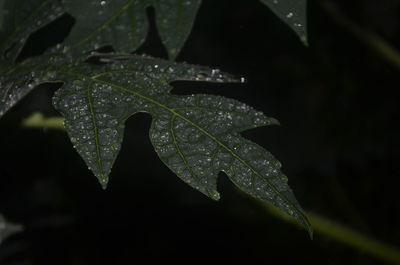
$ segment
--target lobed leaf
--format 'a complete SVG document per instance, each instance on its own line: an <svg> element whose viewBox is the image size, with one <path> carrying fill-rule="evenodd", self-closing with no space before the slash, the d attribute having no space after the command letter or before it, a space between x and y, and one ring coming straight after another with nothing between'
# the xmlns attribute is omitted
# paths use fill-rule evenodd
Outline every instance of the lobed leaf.
<svg viewBox="0 0 400 265"><path fill-rule="evenodd" d="M307 0L259 0L263 3L269 7L277 16L294 30L304 44L306 45L308 44L307 33L307 18L306 14L307 8Z"/></svg>
<svg viewBox="0 0 400 265"><path fill-rule="evenodd" d="M150 132L150 139L161 160L179 177L188 184L213 199L219 199L219 194L216 187L218 172L223 171L241 189L257 197L268 201L298 220L311 232L311 227L287 183L287 178L280 170L281 165L271 154L256 144L240 136L240 132L248 129L278 123L275 119L271 118L238 101L219 96L205 95L175 96L169 93L171 89L170 82L178 80L221 82L232 82L237 81L230 76L213 69L138 56L110 56L99 60L110 62L103 65L91 65L83 63L76 65L67 65L58 70L58 79L65 80L64 86L56 92L53 100L55 107L65 116L65 127L76 149L105 188L111 168L118 154L122 142L125 122L128 118L138 112L147 112L153 116Z"/></svg>
<svg viewBox="0 0 400 265"><path fill-rule="evenodd" d="M38 84L45 82L64 81L64 86L55 93L53 104L65 117L65 127L76 149L99 180L103 187L107 186L109 174L121 147L126 119L138 112L146 112L152 115L152 124L150 130L150 139L161 160L180 178L194 188L214 199L218 199L217 182L218 172L223 171L241 189L259 198L266 200L300 221L311 234L312 228L287 183L287 178L280 170L281 165L271 154L256 144L240 136L240 132L249 129L278 123L275 119L271 118L238 101L219 96L205 95L178 96L170 94L170 82L177 80L221 82L238 82L234 78L215 69L185 64L179 64L148 57L130 55L98 54L94 56L99 64L91 64L80 59L72 61L70 54L78 55L110 44L119 51L129 52L138 48L143 42L147 33L145 10L149 5L156 9L156 21L162 41L167 48L170 59L175 58L191 30L194 18L201 0L168 0L62 1L67 9L76 19L76 25L65 42L64 55L46 55L29 59L21 63L14 63L29 34L58 17L64 11L58 0L5 1L0 3L3 8L0 17L0 50L1 54L0 85L0 117L4 113ZM301 2L298 7L290 0L280 3L274 11L281 16L290 8L295 11L286 14L287 21L301 21ZM298 35L305 36L305 32L297 31ZM270 5L268 1L262 0L265 4Z"/></svg>
<svg viewBox="0 0 400 265"><path fill-rule="evenodd" d="M68 13L75 17L76 23L65 43L70 52L78 53L87 52L108 45L112 45L117 52L128 53L137 49L144 41L146 37L148 29L148 22L146 14L146 8L150 6L154 6L156 13L156 22L161 39L166 48L170 58L174 59L181 49L191 30L196 14L202 0L141 0L87 1L65 0L63 2Z"/></svg>

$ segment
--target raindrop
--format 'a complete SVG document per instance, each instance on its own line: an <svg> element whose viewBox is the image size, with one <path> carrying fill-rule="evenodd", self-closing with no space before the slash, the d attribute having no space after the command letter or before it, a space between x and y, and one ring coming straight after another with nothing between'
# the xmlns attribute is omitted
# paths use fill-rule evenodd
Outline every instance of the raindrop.
<svg viewBox="0 0 400 265"><path fill-rule="evenodd" d="M292 18L293 17L293 13L291 12L287 14L286 17L288 18Z"/></svg>
<svg viewBox="0 0 400 265"><path fill-rule="evenodd" d="M212 69L212 70L211 74L214 75L219 74L220 70L218 69Z"/></svg>

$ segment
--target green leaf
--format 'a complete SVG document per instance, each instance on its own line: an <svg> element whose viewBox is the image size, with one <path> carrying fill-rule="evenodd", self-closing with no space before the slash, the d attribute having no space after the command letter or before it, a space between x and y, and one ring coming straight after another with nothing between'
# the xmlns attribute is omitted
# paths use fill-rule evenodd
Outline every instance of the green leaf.
<svg viewBox="0 0 400 265"><path fill-rule="evenodd" d="M17 103L38 85L52 79L53 75L52 71L45 71L58 59L55 57L53 58L49 56L39 56L30 58L21 63L17 64L6 63L0 64L0 118L12 107Z"/></svg>
<svg viewBox="0 0 400 265"><path fill-rule="evenodd" d="M307 0L259 0L263 3L269 7L276 15L293 29L305 45L308 45L307 32L307 18L306 14L307 8Z"/></svg>
<svg viewBox="0 0 400 265"><path fill-rule="evenodd" d="M75 53L87 52L106 45L112 45L116 51L126 53L136 50L144 41L146 37L148 29L148 20L146 14L146 8L150 6L154 6L156 13L156 21L159 33L163 43L167 49L170 58L174 59L181 49L190 32L198 9L202 0L141 0L87 1L65 0L63 2L67 11L76 19L76 23L65 43L69 50Z"/></svg>
<svg viewBox="0 0 400 265"><path fill-rule="evenodd" d="M175 96L169 93L171 89L170 82L180 80L220 82L232 82L237 81L230 76L213 69L185 64L180 64L152 58L129 55L123 56L108 55L107 57L98 57L100 62L108 62L103 65L92 65L85 63L61 66L60 70L52 69L58 73L57 79L64 80L64 86L56 92L53 100L54 106L65 116L65 127L76 149L105 188L111 168L119 152L123 137L125 122L129 117L139 112L150 113L153 117L150 132L150 139L161 160L179 177L188 184L213 199L219 199L219 194L216 186L218 173L222 170L241 189L257 197L268 201L298 220L311 232L311 227L287 183L287 178L280 170L281 165L271 154L256 144L240 136L240 132L248 129L278 123L275 119L271 118L238 101L219 96L203 95Z"/></svg>
<svg viewBox="0 0 400 265"><path fill-rule="evenodd" d="M0 6L1 10L0 23L0 59L6 59L13 62L16 59L30 34L36 31L40 28L53 21L63 14L63 10L59 1L51 0L2 0Z"/></svg>
<svg viewBox="0 0 400 265"><path fill-rule="evenodd" d="M36 85L44 82L43 75L35 70L49 64L48 57L39 57L31 58L21 63L14 63L30 34L58 18L64 12L59 1L51 0L31 0L27 1L21 0L0 0L0 85L0 117L33 89Z"/></svg>

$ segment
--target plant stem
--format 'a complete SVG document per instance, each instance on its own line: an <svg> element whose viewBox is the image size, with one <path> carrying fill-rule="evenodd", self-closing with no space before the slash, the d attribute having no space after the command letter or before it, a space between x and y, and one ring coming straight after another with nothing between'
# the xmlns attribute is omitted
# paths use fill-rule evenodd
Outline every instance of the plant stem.
<svg viewBox="0 0 400 265"><path fill-rule="evenodd" d="M325 217L319 215L309 211L306 214L309 220L312 225L316 235L323 235L354 249L362 251L382 260L395 264L400 264L400 250L395 247L377 240L371 237L364 235ZM254 199L260 206L274 216L292 224L298 225L297 221L284 213L270 204L258 199Z"/></svg>
<svg viewBox="0 0 400 265"><path fill-rule="evenodd" d="M350 32L363 43L371 48L375 52L378 54L389 63L393 65L397 70L400 70L400 54L398 50L381 37L375 33L364 29L352 21L333 3L335 1L320 0L322 1L317 1L325 12L339 25Z"/></svg>
<svg viewBox="0 0 400 265"><path fill-rule="evenodd" d="M400 264L400 250L388 244L379 241L375 239L357 232L349 228L327 218L311 212L307 212L307 216L313 227L315 233L331 238L349 247L362 251L382 260L396 264ZM61 130L65 130L62 117L56 117L44 118L41 113L35 113L23 121L22 126L29 128L45 128ZM268 203L241 192L241 194L246 195L271 214L289 223L298 225L297 221L283 212Z"/></svg>
<svg viewBox="0 0 400 265"><path fill-rule="evenodd" d="M41 128L50 129L61 130L65 130L64 127L63 123L64 119L61 117L53 117L45 118L42 113L36 112L30 116L22 121L22 127L31 128Z"/></svg>

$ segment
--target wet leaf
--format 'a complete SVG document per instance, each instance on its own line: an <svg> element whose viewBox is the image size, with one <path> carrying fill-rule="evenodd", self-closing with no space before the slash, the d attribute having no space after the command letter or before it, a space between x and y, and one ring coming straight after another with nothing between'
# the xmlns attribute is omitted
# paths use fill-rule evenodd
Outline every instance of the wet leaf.
<svg viewBox="0 0 400 265"><path fill-rule="evenodd" d="M15 63L16 60L30 34L58 18L63 12L60 2L55 0L31 0L27 1L21 0L0 0L0 85L0 117L34 88L37 84L45 82L41 72L36 71L38 67L41 68L49 63L48 57L39 57L31 58L21 63Z"/></svg>
<svg viewBox="0 0 400 265"><path fill-rule="evenodd" d="M1 7L0 26L0 59L12 61L16 59L30 34L42 27L58 18L63 12L63 10L59 1L53 0L1 0L0 9Z"/></svg>
<svg viewBox="0 0 400 265"><path fill-rule="evenodd" d="M253 196L266 200L300 221L311 234L311 227L287 182L287 178L280 170L281 165L271 154L258 145L242 137L239 133L245 130L277 123L277 121L238 101L219 96L205 95L178 96L170 94L170 82L178 80L220 82L237 82L238 80L216 69L176 63L142 56L109 54L96 54L87 62L85 57L70 57L82 54L105 45L111 45L120 52L131 52L142 44L147 33L146 7L153 6L156 11L156 22L162 40L167 48L170 58L176 57L191 29L200 0L165 0L63 1L67 9L76 19L76 24L66 42L52 51L62 49L64 55L42 55L16 64L15 60L20 52L29 34L58 17L64 11L56 0L9 1L0 1L3 8L0 17L0 50L1 54L0 77L0 117L39 83L61 81L65 84L56 93L53 100L54 106L65 116L65 127L76 149L103 186L107 186L109 174L121 147L126 119L139 112L148 112L153 118L150 133L150 139L161 160L179 177L188 184L213 199L220 199L216 186L218 173L222 171L240 188Z"/></svg>
<svg viewBox="0 0 400 265"><path fill-rule="evenodd" d="M238 101L219 96L205 95L175 96L169 93L172 87L168 83L177 80L224 82L237 82L232 77L218 70L185 64L180 64L147 57L133 56L117 56L109 55L103 58L99 57L100 61L109 63L102 65L92 65L85 63L63 66L61 70L53 69L58 72L57 79L65 80L64 86L56 92L53 100L54 106L65 116L65 127L76 149L105 188L111 168L119 152L123 137L125 121L135 113L146 112L152 115L150 139L161 160L179 177L188 184L213 199L220 199L216 186L218 173L222 170L241 189L259 198L266 200L300 221L310 232L311 228L301 208L287 183L287 178L280 170L281 165L271 154L258 145L240 136L240 132L249 129L278 123L275 119L267 117L262 113Z"/></svg>
<svg viewBox="0 0 400 265"><path fill-rule="evenodd" d="M181 49L191 30L196 14L202 0L125 0L87 1L65 0L63 2L67 11L76 19L76 23L65 43L70 52L78 53L87 52L100 47L108 45L112 45L115 50L119 52L128 53L137 49L144 41L146 37L148 29L148 19L146 13L146 7L154 6L158 31L162 41L166 48L170 58L174 59Z"/></svg>
<svg viewBox="0 0 400 265"><path fill-rule="evenodd" d="M38 85L52 79L52 75L51 71L45 71L53 62L57 60L56 57L47 56L31 57L20 64L14 64L3 62L0 66L0 118L12 107L17 103Z"/></svg>
<svg viewBox="0 0 400 265"><path fill-rule="evenodd" d="M293 29L299 37L306 46L308 44L307 35L307 19L306 15L307 7L307 0L259 0L263 3L269 7L276 15Z"/></svg>

